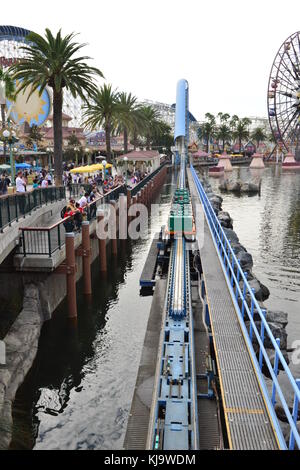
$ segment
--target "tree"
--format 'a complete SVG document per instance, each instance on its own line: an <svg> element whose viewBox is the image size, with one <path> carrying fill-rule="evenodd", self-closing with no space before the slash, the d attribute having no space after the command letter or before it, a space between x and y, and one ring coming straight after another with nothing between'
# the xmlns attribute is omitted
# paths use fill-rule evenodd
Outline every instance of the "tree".
<svg viewBox="0 0 300 470"><path fill-rule="evenodd" d="M256 143L258 149L260 142L261 142L265 141L268 138L264 129L259 127L258 127L254 129L251 135L251 137Z"/></svg>
<svg viewBox="0 0 300 470"><path fill-rule="evenodd" d="M32 148L35 143L38 147L38 144L43 140L43 136L38 126L33 124L30 128L28 137L27 138L26 143L27 147L28 147Z"/></svg>
<svg viewBox="0 0 300 470"><path fill-rule="evenodd" d="M232 131L233 132L235 130L236 126L239 121L239 117L237 115L233 115L231 118L230 122L229 124Z"/></svg>
<svg viewBox="0 0 300 470"><path fill-rule="evenodd" d="M111 163L111 138L112 132L116 129L118 117L120 116L120 109L119 94L117 90L113 90L111 84L103 84L96 92L91 103L87 104L84 108L84 121L83 125L91 130L94 130L99 127L103 126L105 131L107 159Z"/></svg>
<svg viewBox="0 0 300 470"><path fill-rule="evenodd" d="M64 89L69 90L73 97L79 96L85 101L96 93L97 89L93 80L94 76L104 77L102 73L99 69L89 66L85 61L91 58L85 56L77 57L77 53L86 45L74 42L75 33L72 33L62 37L60 29L55 38L49 29L45 29L45 38L31 31L26 37L27 45L20 48L26 53L26 57L21 59L15 64L11 66L11 71L14 79L20 79L21 81L17 91L18 93L31 86L30 96L34 91L39 90L40 96L47 85L52 89L53 95L53 117L54 139L54 165L56 185L62 185L62 117L63 95Z"/></svg>
<svg viewBox="0 0 300 470"><path fill-rule="evenodd" d="M159 112L150 106L143 106L140 110L141 119L140 132L142 136L146 138L146 148L149 149L151 145L151 142L155 133L160 132L161 127L161 123L160 116Z"/></svg>
<svg viewBox="0 0 300 470"><path fill-rule="evenodd" d="M165 148L169 149L170 151L170 147L174 144L174 138L172 134L171 133L171 127L166 123L162 121L159 121L156 125L153 135L151 139L151 143L152 147L155 147L160 149Z"/></svg>
<svg viewBox="0 0 300 470"><path fill-rule="evenodd" d="M217 135L218 139L222 141L222 148L224 152L225 146L225 141L230 140L231 140L232 134L230 128L227 124L221 124L218 129Z"/></svg>
<svg viewBox="0 0 300 470"><path fill-rule="evenodd" d="M8 71L4 71L1 67L0 70L0 83L1 81L4 83L5 91L5 98L9 99L10 100L14 100L15 98L15 83L11 75ZM4 129L6 124L6 104L4 103L2 104L1 105L1 113L2 129ZM6 155L6 143L4 140L4 158Z"/></svg>
<svg viewBox="0 0 300 470"><path fill-rule="evenodd" d="M206 143L206 151L208 154L209 148L209 143L211 138L214 137L216 130L215 123L214 125L213 121L207 121L209 122L205 122L201 127L201 134L204 139L205 139Z"/></svg>
<svg viewBox="0 0 300 470"><path fill-rule="evenodd" d="M249 138L249 132L247 128L248 124L249 125L248 121L252 122L248 118L244 118L240 120L237 123L233 133L233 137L238 139L239 143L239 152L241 152L242 142L244 140Z"/></svg>
<svg viewBox="0 0 300 470"><path fill-rule="evenodd" d="M133 131L136 120L139 116L135 112L140 108L137 104L137 98L130 93L121 92L119 95L119 109L117 119L117 133L123 133L124 139L124 153L128 153L128 135L131 130Z"/></svg>
<svg viewBox="0 0 300 470"><path fill-rule="evenodd" d="M221 125L222 124L228 123L227 122L230 117L231 116L227 113L225 113L219 112L218 115Z"/></svg>

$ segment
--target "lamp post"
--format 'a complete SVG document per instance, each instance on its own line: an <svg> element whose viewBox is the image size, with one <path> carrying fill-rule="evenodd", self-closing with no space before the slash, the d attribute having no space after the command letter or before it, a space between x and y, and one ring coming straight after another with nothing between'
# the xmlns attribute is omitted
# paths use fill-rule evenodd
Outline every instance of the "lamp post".
<svg viewBox="0 0 300 470"><path fill-rule="evenodd" d="M125 164L125 178L126 188L127 186L127 178L128 162L128 157L125 156L123 160L124 160Z"/></svg>
<svg viewBox="0 0 300 470"><path fill-rule="evenodd" d="M106 169L107 161L105 160L102 161L103 171L103 181L104 181L106 177L105 176L105 167Z"/></svg>
<svg viewBox="0 0 300 470"><path fill-rule="evenodd" d="M90 160L89 147L88 149L86 146L85 151L87 155L87 165L90 165Z"/></svg>
<svg viewBox="0 0 300 470"><path fill-rule="evenodd" d="M79 149L76 145L74 148L75 154L75 164L77 168L78 166L78 155L77 153Z"/></svg>
<svg viewBox="0 0 300 470"><path fill-rule="evenodd" d="M15 164L13 155L14 147L13 149L13 144L18 141L15 131L11 131L7 129L6 129L2 132L2 136L9 145L10 155L11 178L11 183L13 187L15 180Z"/></svg>

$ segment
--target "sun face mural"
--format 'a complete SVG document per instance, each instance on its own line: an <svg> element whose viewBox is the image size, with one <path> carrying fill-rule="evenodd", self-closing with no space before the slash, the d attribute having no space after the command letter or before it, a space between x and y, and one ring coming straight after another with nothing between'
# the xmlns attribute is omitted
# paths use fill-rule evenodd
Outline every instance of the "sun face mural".
<svg viewBox="0 0 300 470"><path fill-rule="evenodd" d="M41 126L47 119L50 113L50 97L49 93L46 88L40 97L39 92L39 88L29 97L31 91L31 87L21 91L17 96L15 102L7 100L7 109L10 110L10 116L16 124L20 125L26 122L31 126L34 125ZM16 87L17 89L21 82L18 80L16 82Z"/></svg>

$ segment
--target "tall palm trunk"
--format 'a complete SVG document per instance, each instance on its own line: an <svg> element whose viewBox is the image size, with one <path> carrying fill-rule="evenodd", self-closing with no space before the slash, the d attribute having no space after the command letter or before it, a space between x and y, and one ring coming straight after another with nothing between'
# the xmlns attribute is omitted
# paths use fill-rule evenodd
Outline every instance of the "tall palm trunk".
<svg viewBox="0 0 300 470"><path fill-rule="evenodd" d="M128 152L128 131L126 127L124 127L124 153L127 154Z"/></svg>
<svg viewBox="0 0 300 470"><path fill-rule="evenodd" d="M206 153L208 153L209 145L209 137L208 135L206 146Z"/></svg>
<svg viewBox="0 0 300 470"><path fill-rule="evenodd" d="M62 186L62 175L63 171L62 164L62 117L63 95L63 91L57 92L54 88L53 93L53 119L54 141L54 162L55 178L55 182L56 186Z"/></svg>
<svg viewBox="0 0 300 470"><path fill-rule="evenodd" d="M6 121L5 110L5 104L1 104L1 115L2 125L2 129L5 128ZM6 157L6 153L7 145L5 141L4 140L3 147L3 151L4 157Z"/></svg>
<svg viewBox="0 0 300 470"><path fill-rule="evenodd" d="M107 121L105 125L105 133L106 145L107 161L110 162L111 162L111 125L110 121Z"/></svg>

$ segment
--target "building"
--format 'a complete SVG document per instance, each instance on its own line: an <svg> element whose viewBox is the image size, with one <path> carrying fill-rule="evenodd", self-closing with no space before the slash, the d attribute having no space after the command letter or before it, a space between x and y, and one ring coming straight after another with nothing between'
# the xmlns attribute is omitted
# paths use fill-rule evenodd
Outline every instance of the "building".
<svg viewBox="0 0 300 470"><path fill-rule="evenodd" d="M175 117L176 105L172 103L172 105L164 103L148 100L143 100L140 104L144 106L150 106L156 110L160 114L161 120L170 126L173 134L175 129ZM189 111L189 142L191 143L198 140L197 131L200 126L200 124L193 115Z"/></svg>

